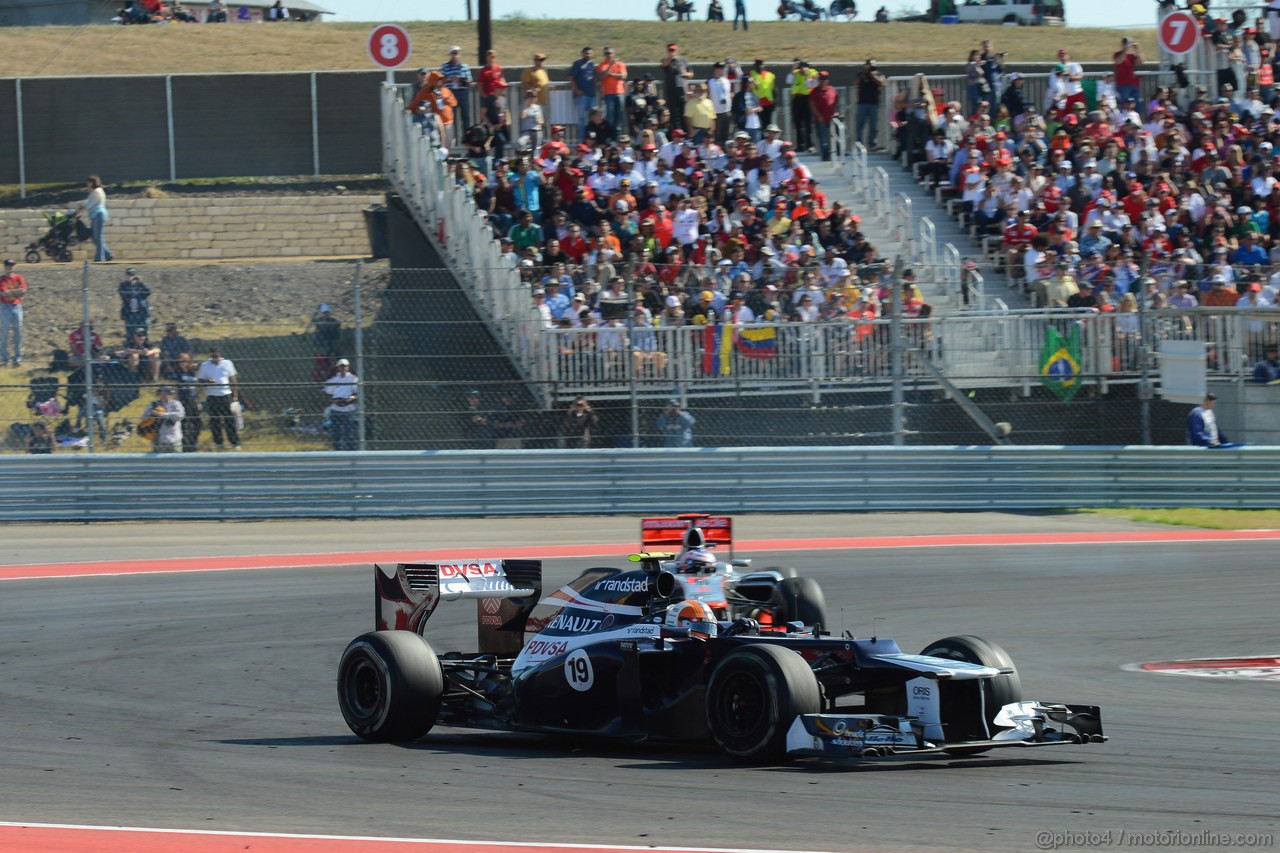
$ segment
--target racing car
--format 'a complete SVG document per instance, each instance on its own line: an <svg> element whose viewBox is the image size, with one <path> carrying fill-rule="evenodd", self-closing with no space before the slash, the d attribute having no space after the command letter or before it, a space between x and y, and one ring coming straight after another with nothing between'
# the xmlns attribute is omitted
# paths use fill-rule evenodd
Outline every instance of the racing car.
<svg viewBox="0 0 1280 853"><path fill-rule="evenodd" d="M350 642L339 662L337 688L340 709L353 734L370 741L415 741L436 726L712 743L736 759L769 763L796 756L854 759L970 755L1005 747L1040 747L1105 742L1098 706L1024 701L1016 668L1003 648L974 636L956 636L932 642L918 655L904 653L891 638L833 635L826 629L824 601L817 583L781 569L747 572L749 560L716 560L711 548L731 544L731 521L699 514L643 521L642 542L680 542L682 553L642 550L629 556L629 568L595 567L544 596L541 561L491 558L375 566L375 630ZM476 600L478 651L436 654L424 636L425 627L440 603Z"/></svg>

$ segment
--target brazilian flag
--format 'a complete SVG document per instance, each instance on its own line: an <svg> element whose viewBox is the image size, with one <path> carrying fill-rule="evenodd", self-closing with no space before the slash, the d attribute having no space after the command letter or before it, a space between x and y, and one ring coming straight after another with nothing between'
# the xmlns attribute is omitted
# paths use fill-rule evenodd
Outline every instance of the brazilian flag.
<svg viewBox="0 0 1280 853"><path fill-rule="evenodd" d="M1069 337L1065 337L1053 327L1047 327L1042 353L1040 372L1042 383L1065 401L1070 401L1081 388L1081 358L1079 326L1072 324Z"/></svg>

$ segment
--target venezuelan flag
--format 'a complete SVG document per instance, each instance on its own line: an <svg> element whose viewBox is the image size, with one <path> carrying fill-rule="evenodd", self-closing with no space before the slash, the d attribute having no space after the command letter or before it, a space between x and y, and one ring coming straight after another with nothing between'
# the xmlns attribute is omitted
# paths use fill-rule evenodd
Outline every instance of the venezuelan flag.
<svg viewBox="0 0 1280 853"><path fill-rule="evenodd" d="M778 354L777 335L777 328L742 328L737 331L736 345L739 353L748 358L761 359L769 359L776 358Z"/></svg>
<svg viewBox="0 0 1280 853"><path fill-rule="evenodd" d="M702 369L704 374L726 376L731 373L731 359L734 339L732 327L726 327L721 323L705 326L703 333L703 360Z"/></svg>

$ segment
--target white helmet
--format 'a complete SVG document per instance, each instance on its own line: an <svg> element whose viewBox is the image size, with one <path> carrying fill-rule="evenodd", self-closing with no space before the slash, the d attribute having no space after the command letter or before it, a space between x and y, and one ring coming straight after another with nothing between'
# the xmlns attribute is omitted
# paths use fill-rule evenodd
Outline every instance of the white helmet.
<svg viewBox="0 0 1280 853"><path fill-rule="evenodd" d="M714 555L708 550L701 548L696 548L683 553L676 566L676 571L680 573L714 573L716 563Z"/></svg>
<svg viewBox="0 0 1280 853"><path fill-rule="evenodd" d="M718 624L714 612L708 604L698 600L688 599L672 605L668 606L665 616L664 626L668 628L688 628L692 631L707 635L714 635Z"/></svg>

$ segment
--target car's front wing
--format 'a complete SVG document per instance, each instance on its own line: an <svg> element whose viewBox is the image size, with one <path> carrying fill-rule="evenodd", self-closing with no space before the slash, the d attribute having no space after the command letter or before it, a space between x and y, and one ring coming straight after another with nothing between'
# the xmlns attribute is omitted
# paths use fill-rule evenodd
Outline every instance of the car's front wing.
<svg viewBox="0 0 1280 853"><path fill-rule="evenodd" d="M873 759L903 757L932 756L960 751L980 751L1009 747L1034 747L1105 742L1098 706L1057 704L1025 701L1004 706L994 719L999 728L990 739L947 742L926 739L924 726L915 717L869 714L810 714L798 716L787 733L787 753L794 756L818 756L840 759Z"/></svg>

